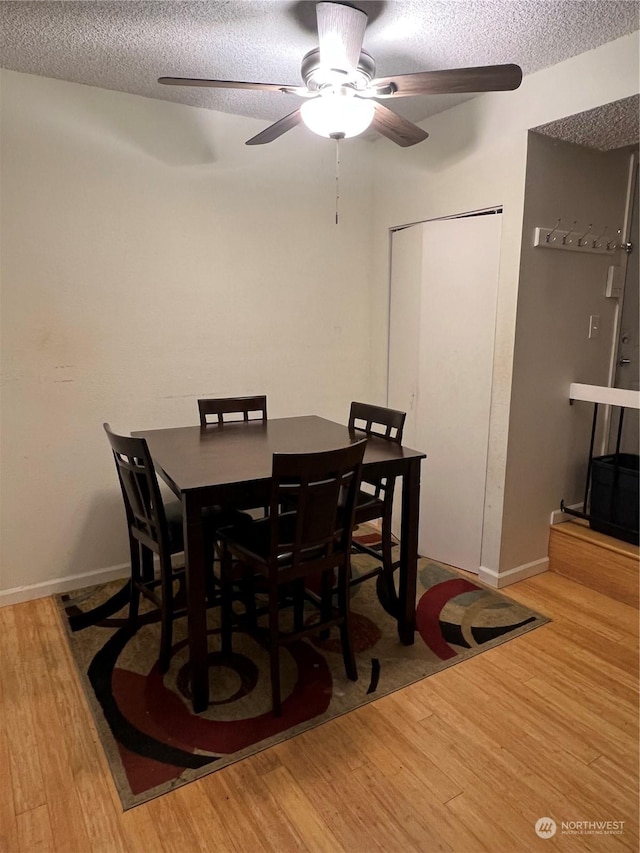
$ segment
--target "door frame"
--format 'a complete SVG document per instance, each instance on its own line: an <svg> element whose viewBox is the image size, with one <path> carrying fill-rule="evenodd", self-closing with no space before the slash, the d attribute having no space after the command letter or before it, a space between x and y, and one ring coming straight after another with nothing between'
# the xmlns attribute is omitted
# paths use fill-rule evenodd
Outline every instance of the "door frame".
<svg viewBox="0 0 640 853"><path fill-rule="evenodd" d="M631 242L631 232L633 208L636 193L640 193L638 182L640 175L640 160L638 151L634 151L630 154L623 226L621 230L621 242ZM607 383L609 387L615 387L615 383L618 353L622 323L622 316L624 296L623 290L623 297L616 300ZM610 437L612 426L612 418L613 410L611 406L605 406L600 442L599 455L607 454L610 444ZM628 252L623 252L621 262L622 273L626 282L630 256ZM635 246L636 251L640 251L640 246Z"/></svg>

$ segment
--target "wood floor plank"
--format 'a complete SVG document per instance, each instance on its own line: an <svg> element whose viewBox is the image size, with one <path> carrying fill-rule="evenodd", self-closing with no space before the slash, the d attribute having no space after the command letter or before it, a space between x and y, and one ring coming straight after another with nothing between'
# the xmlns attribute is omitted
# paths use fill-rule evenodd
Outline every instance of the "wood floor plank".
<svg viewBox="0 0 640 853"><path fill-rule="evenodd" d="M519 722L522 729L535 732L541 741L547 739L563 743L565 750L574 755L586 764L598 757L600 751L573 730L573 721L562 715L555 715L548 712L545 700L526 687L525 683L508 680L498 667L492 667L486 663L482 666L478 665L468 667L466 673L467 678L477 689L479 693L483 691L493 696L495 700L504 702L509 711Z"/></svg>
<svg viewBox="0 0 640 853"><path fill-rule="evenodd" d="M597 691L606 702L606 714L615 714L618 708L622 708L624 713L629 713L628 708L635 709L638 704L637 680L618 666L603 661L579 645L574 638L569 639L560 636L555 632L548 634L544 644L533 639L533 632L519 644L519 657L525 677L520 680L527 681L534 675L545 676L557 683L565 682L568 677L577 689L591 692ZM495 649L486 654L504 670L504 658L494 654L502 649ZM611 704L612 683L619 701Z"/></svg>
<svg viewBox="0 0 640 853"><path fill-rule="evenodd" d="M265 783L265 774L261 775L254 769L250 761L236 763L223 771L226 775L228 785L240 795L247 811L250 810L262 828L262 839L272 853L294 853L294 851L309 851L295 824L281 807Z"/></svg>
<svg viewBox="0 0 640 853"><path fill-rule="evenodd" d="M369 734L368 758L370 763L374 764L388 776L396 774L406 766L411 766L416 763L420 764L424 793L430 800L443 803L461 793L461 787L431 760L429 743L420 738L421 728L420 723L431 716L432 710L424 706L427 711L419 720L403 719L396 705L382 701L362 710L346 720L345 725L363 727ZM408 736L410 728L412 734Z"/></svg>
<svg viewBox="0 0 640 853"><path fill-rule="evenodd" d="M17 816L19 849L20 853L35 853L35 851L46 851L54 849L54 845L48 805L44 805L22 813Z"/></svg>
<svg viewBox="0 0 640 853"><path fill-rule="evenodd" d="M7 716L4 712L8 707L8 701L5 697L2 675L2 667L0 667L0 851L13 851L18 849L18 837L12 773L10 760L9 737L7 727ZM0 660L6 660L6 656L0 656Z"/></svg>
<svg viewBox="0 0 640 853"><path fill-rule="evenodd" d="M166 847L148 804L143 804L119 815L119 822L127 853L173 853L170 849ZM73 853L72 848L68 853Z"/></svg>
<svg viewBox="0 0 640 853"><path fill-rule="evenodd" d="M495 798L479 802L470 789L447 803L447 808L478 842L484 851L532 849L534 845L531 841L535 838L534 829L535 822L525 818L519 813L512 803L497 803ZM487 806L493 809L499 808L502 814L501 821L486 821Z"/></svg>
<svg viewBox="0 0 640 853"><path fill-rule="evenodd" d="M428 700L439 717L446 720L459 739L472 746L472 752L460 761L467 772L474 775L465 786L465 790L482 790L487 781L485 767L495 767L498 772L497 777L491 779L491 788L500 792L505 801L520 803L526 810L531 820L546 815L552 806L556 814L580 814L583 807L591 804L591 800L585 802L564 779L559 785L554 775L552 765L539 757L547 752L546 745L529 737L527 726L521 726L516 715L512 715L509 721L496 716L494 702L482 701L475 689L459 681L454 684L450 681L439 690L434 678L430 680ZM554 751L562 763L573 760L562 751L562 743L555 741ZM443 762L448 762L446 741L439 745ZM530 752L523 748L523 744L532 742L536 754L532 762Z"/></svg>
<svg viewBox="0 0 640 853"><path fill-rule="evenodd" d="M577 661L584 660L588 671L606 672L611 678L635 691L638 683L638 648L636 639L629 639L625 642L604 640L592 634L587 626L579 626L567 620L567 622L555 622L550 626L544 643L534 636L534 631L522 638L523 647L535 649L545 649L558 660L563 660L567 654Z"/></svg>
<svg viewBox="0 0 640 853"><path fill-rule="evenodd" d="M274 798L295 826L298 833L309 850L321 853L338 853L344 849L332 831L330 826L322 821L312 801L299 786L295 778L284 766L272 771L264 776L265 783Z"/></svg>
<svg viewBox="0 0 640 853"><path fill-rule="evenodd" d="M586 808L588 813L596 813L599 800L593 789L605 795L609 810L623 798L618 789L598 780L588 766L562 751L562 741L553 740L553 755L551 761L546 755L548 749L544 729L539 733L543 738L530 740L525 734L530 728L518 725L518 706L508 706L508 716L496 714L496 701L482 702L482 691L465 685L467 671L461 667L455 670L457 681L453 682L454 671L449 671L415 685L437 713L426 718L421 725L430 731L422 740L430 745L432 760L447 770L464 790L498 791L502 802L522 811L522 804L529 804L525 810L530 824L547 812L551 805L561 814L569 818ZM637 823L637 813L628 799L617 810L617 818L625 816L633 823ZM578 780L576 789L570 782L570 777ZM456 712L456 704L468 712ZM555 780L559 774L562 780L559 786ZM564 767L571 767L571 772L563 773ZM443 686L438 696L438 684Z"/></svg>
<svg viewBox="0 0 640 853"><path fill-rule="evenodd" d="M430 709L424 703L420 701L418 693L413 690L413 684L404 690L396 692L376 700L377 707L385 709L388 717L393 715L404 720L410 719L414 721L419 721L423 719L431 713Z"/></svg>
<svg viewBox="0 0 640 853"><path fill-rule="evenodd" d="M636 609L557 574L547 572L530 579L522 593L527 599L531 592L535 597L537 608L553 619L556 613L564 618L581 625L589 625L591 631L605 638L624 639L626 635L638 636L638 614ZM522 584L516 584L505 591L516 600L522 600L520 596Z"/></svg>
<svg viewBox="0 0 640 853"><path fill-rule="evenodd" d="M377 767L364 765L352 771L354 781L359 783L358 787L352 786L352 794L361 807L368 809L372 832L386 850L404 850L411 851L432 850L448 851L452 849L442 837L437 826L429 821L429 812L415 807L389 780L380 773Z"/></svg>
<svg viewBox="0 0 640 853"><path fill-rule="evenodd" d="M223 853L248 850L258 852L265 849L260 843L255 834L249 832L250 823L245 816L240 825L223 821L222 815L226 813L228 801L220 799L213 800L208 794L207 789L211 787L199 781L193 784L184 786L175 792L176 798L180 803L185 816L199 815L199 820L189 820L190 827L196 839L196 847L187 849L203 850L207 852L213 850ZM167 844L166 839L162 841L169 851L177 849Z"/></svg>
<svg viewBox="0 0 640 853"><path fill-rule="evenodd" d="M39 701L41 712L50 719L45 734L54 744L60 744L60 753L51 753L52 762L64 758L65 764L57 769L58 776L65 772L72 783L79 810L75 817L75 821L83 820L91 853L125 853L126 849L118 814L119 802L106 760L64 638L61 625L52 600L48 598L47 606L22 613L24 629L21 636L28 637L27 625L35 622L42 641L40 655L46 674L46 680L51 693ZM65 811L76 805L73 801L65 806ZM55 821L56 825L60 823L58 811Z"/></svg>
<svg viewBox="0 0 640 853"><path fill-rule="evenodd" d="M191 853L203 853L208 849L201 845L195 826L200 823L200 818L194 820L193 815L187 805L188 798L179 789L169 793L146 804L148 812L156 827L157 832L162 841L163 848L167 851L187 850ZM204 820L208 819L205 815Z"/></svg>
<svg viewBox="0 0 640 853"><path fill-rule="evenodd" d="M205 777L199 784L209 801L209 806L220 828L219 837L220 849L249 850L259 853L270 849L263 837L263 831L259 821L251 810L247 809L243 791L234 784L231 775L225 771ZM257 775L264 775L258 771L265 767L260 758L262 753L250 758ZM280 761L269 761L274 766L281 767Z"/></svg>
<svg viewBox="0 0 640 853"><path fill-rule="evenodd" d="M557 713L560 707L564 712L572 715L574 732L588 742L602 754L613 756L620 765L630 768L637 764L636 748L637 738L637 729L632 724L621 726L617 725L610 719L602 717L586 708L584 702L554 688L540 679L536 678L527 683L527 687L543 699L547 704L551 713Z"/></svg>
<svg viewBox="0 0 640 853"><path fill-rule="evenodd" d="M387 703L381 710L381 702L369 707L364 723L373 733L382 730L384 745L378 735L368 750L373 772L380 776L391 802L401 800L419 816L423 839L429 843L428 849L435 847L453 850L471 850L473 838L458 821L454 820L445 807L453 791L456 797L462 789L446 775L432 759L425 760L425 750L414 750L412 756L394 757L397 736L406 728L397 729L392 709ZM433 793L433 787L439 778L446 777L446 787ZM379 716L379 722L372 726L370 717ZM415 721L413 731L419 733L418 721Z"/></svg>
<svg viewBox="0 0 640 853"><path fill-rule="evenodd" d="M386 850L372 832L367 816L367 810L362 808L352 795L353 790L359 790L359 785L353 781L352 772L353 768L335 758L338 753L333 751L336 738L322 739L313 736L313 731L278 745L275 750L284 766L295 776L296 780L308 797L313 797L315 806L346 851L368 850L372 852ZM345 716L323 726L326 732L342 729ZM362 767L371 756L368 752L366 760L362 755L357 767ZM348 797L344 796L345 789L350 792Z"/></svg>
<svg viewBox="0 0 640 853"><path fill-rule="evenodd" d="M602 755L589 764L590 769L596 772L602 779L606 779L611 784L629 792L630 796L634 798L638 790L638 770L637 761L631 768L622 766L613 758L608 755ZM638 809L638 803L636 798L636 815L637 817Z"/></svg>
<svg viewBox="0 0 640 853"><path fill-rule="evenodd" d="M558 575L546 573L508 588L505 594L553 618L548 625L277 746L123 814L53 603L45 600L0 609L0 773L0 853L21 853L21 848L60 853L171 853L177 850L292 853L328 850L362 853L441 850L445 853L514 853L524 851L638 852L638 839L637 696L637 611L630 617L631 608ZM560 836L542 841L531 830L536 819L548 813L557 820L625 820L625 832L619 836ZM23 719L27 721L29 750L25 748Z"/></svg>
<svg viewBox="0 0 640 853"><path fill-rule="evenodd" d="M278 747L283 763L296 778L298 783L308 797L313 797L317 812L345 851L367 850L373 853L383 853L384 849L370 831L366 815L350 798L345 798L343 788L326 780L322 773L318 771L314 774L300 774L300 757L290 743Z"/></svg>
<svg viewBox="0 0 640 853"><path fill-rule="evenodd" d="M630 771L612 784L612 778L598 779L592 769L596 761L588 766L564 750L562 741L554 740L552 750L546 738L541 740L519 724L517 715L513 713L511 722L496 716L494 702L482 700L475 690L460 682L437 685L438 679L430 679L425 685L426 698L440 717L447 722L457 740L472 745L475 755L461 761L467 772L476 772L474 764L481 770L496 764L499 772L491 781L491 789L502 790L505 799L515 798L524 805L530 803L529 816L544 815L551 809L569 819L571 815L597 812L600 792L612 809L616 801L622 801L622 812L634 821L638 812L634 810L637 776ZM466 791L479 788L477 781L464 786ZM443 760L448 761L445 740ZM628 784L620 785L621 778L626 778Z"/></svg>
<svg viewBox="0 0 640 853"><path fill-rule="evenodd" d="M549 786L544 779L533 774L526 765L492 739L476 737L477 731L463 723L460 727L454 723L447 709L422 722L425 734L433 744L437 737L438 744L434 748L434 760L441 762L457 761L458 767L458 778L464 793L482 788L484 796L501 802L504 808L513 808L528 827L539 813L542 804L546 799Z"/></svg>
<svg viewBox="0 0 640 853"><path fill-rule="evenodd" d="M67 729L67 714L64 703L68 697L57 694L49 665L50 652L42 638L49 636L49 627L42 628L47 610L32 602L16 610L15 615L16 630L21 658L30 662L25 668L23 686L33 718L36 734L37 747L44 780L46 798L49 809L52 842L56 850L62 853L79 849L89 850L91 846L82 813L81 804L73 777L69 770L72 764L68 743L74 734Z"/></svg>
<svg viewBox="0 0 640 853"><path fill-rule="evenodd" d="M20 653L16 617L30 605L23 604L0 609L0 629L4 650L0 675L3 681L3 713L9 757L9 766L12 782L15 811L17 815L47 804L31 704L25 688L25 670L29 662L23 659Z"/></svg>

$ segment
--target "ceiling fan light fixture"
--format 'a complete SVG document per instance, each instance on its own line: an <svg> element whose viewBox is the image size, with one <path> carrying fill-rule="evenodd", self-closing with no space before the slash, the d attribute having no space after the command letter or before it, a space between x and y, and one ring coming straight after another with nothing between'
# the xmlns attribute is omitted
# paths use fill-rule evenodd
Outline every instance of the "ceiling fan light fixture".
<svg viewBox="0 0 640 853"><path fill-rule="evenodd" d="M302 119L307 128L318 135L328 138L342 137L347 138L359 135L367 129L373 120L375 109L375 103L371 101L352 96L348 96L343 92L334 92L321 95L316 98L306 101L300 108Z"/></svg>

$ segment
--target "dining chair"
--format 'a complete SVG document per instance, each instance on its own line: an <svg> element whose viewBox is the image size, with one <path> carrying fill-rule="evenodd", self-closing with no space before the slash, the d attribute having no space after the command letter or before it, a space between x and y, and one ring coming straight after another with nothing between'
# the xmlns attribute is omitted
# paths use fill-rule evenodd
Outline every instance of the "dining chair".
<svg viewBox="0 0 640 853"><path fill-rule="evenodd" d="M350 631L350 557L355 506L361 479L362 461L366 443L364 439L344 448L313 453L273 455L269 515L248 525L221 530L222 553L221 570L222 575L221 640L223 657L231 654L233 624L235 620L232 603L233 584L240 578L246 583L248 572L262 582L268 597L268 627L266 634L269 653L273 714L280 717L282 711L279 656L280 646L314 633L324 632L335 626L339 627L345 669L348 679L357 680L357 672ZM316 622L305 618L305 580L312 576L320 576L322 589ZM293 618L288 631L281 632L281 605L293 602ZM257 621L250 617L243 626L252 633L264 634ZM335 571L337 575L337 608L333 601ZM287 600L281 593L287 589L293 595ZM283 512L281 506L292 507Z"/></svg>
<svg viewBox="0 0 640 853"><path fill-rule="evenodd" d="M226 398L204 398L198 399L198 404L201 429L205 429L211 424L223 425L230 422L267 421L267 399L266 395ZM250 510L257 510L266 516L269 512L267 507L255 507L250 501L250 504L243 504L241 509ZM224 418L230 415L241 415L241 418ZM258 417L249 417L253 413L259 413ZM211 415L215 419L212 421L207 420Z"/></svg>
<svg viewBox="0 0 640 853"><path fill-rule="evenodd" d="M374 557L381 564L372 569L351 580L352 585L358 584L375 576L383 575L387 593L394 599L394 572L400 565L399 560L393 561L393 547L392 522L393 502L396 480L395 476L376 477L365 475L362 482L371 489L360 489L355 510L355 521L357 525L381 518L381 552L353 539L353 549ZM348 427L357 432L362 431L368 436L376 436L401 445L406 412L359 402L351 402Z"/></svg>
<svg viewBox="0 0 640 853"><path fill-rule="evenodd" d="M176 609L173 587L175 581L184 582L185 568L173 569L171 556L184 550L182 506L178 500L164 503L146 439L117 435L106 422L104 428L111 446L124 502L131 559L131 573L128 622L133 631L139 627L139 604L141 595L152 602L160 612L161 630L159 665L162 672L168 671L171 653L173 620L187 611L183 608ZM233 524L240 525L250 521L250 516L234 510L211 507L203 510L203 526L205 561L210 577L207 584L210 605L215 603L215 589L213 581L214 546L218 527ZM159 574L157 578L154 567L154 554L159 560ZM160 596L155 590L160 587Z"/></svg>
<svg viewBox="0 0 640 853"><path fill-rule="evenodd" d="M267 420L267 400L266 395L228 398L204 398L198 399L198 404L201 428L205 428L210 422L207 417L211 416L215 418L213 422L221 425L232 420L241 420L245 421L254 420ZM225 418L225 415L240 415L243 417L233 419ZM260 417L251 418L250 413L260 413Z"/></svg>

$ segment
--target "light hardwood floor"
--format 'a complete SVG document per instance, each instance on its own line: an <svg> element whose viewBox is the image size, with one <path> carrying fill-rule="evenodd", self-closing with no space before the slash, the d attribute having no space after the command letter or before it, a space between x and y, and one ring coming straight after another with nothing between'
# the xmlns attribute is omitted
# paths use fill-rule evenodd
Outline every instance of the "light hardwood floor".
<svg viewBox="0 0 640 853"><path fill-rule="evenodd" d="M638 851L638 799L637 610L556 574L548 573L510 587L506 594L552 617L552 623L307 733L123 814L51 601L47 599L0 609L0 853L31 851L183 853L198 851L351 851L436 851L514 853L533 851ZM562 835L560 821L607 821L625 821L623 835ZM543 815L558 821L558 833L551 839L537 838L533 824Z"/></svg>

